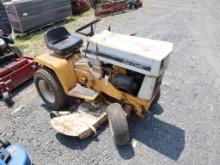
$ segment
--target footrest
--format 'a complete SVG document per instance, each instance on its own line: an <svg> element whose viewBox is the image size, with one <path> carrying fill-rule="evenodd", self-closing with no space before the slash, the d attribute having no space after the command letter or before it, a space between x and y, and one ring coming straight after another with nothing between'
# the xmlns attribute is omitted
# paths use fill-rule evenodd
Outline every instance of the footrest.
<svg viewBox="0 0 220 165"><path fill-rule="evenodd" d="M89 100L91 101L96 99L99 94L99 93L95 91L92 89L84 87L78 84L78 85L68 92L68 96L71 96L84 99Z"/></svg>

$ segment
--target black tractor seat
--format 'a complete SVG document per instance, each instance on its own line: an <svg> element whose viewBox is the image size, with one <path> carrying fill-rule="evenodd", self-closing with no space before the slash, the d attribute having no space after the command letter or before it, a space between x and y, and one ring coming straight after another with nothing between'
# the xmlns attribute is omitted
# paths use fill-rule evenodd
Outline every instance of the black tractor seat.
<svg viewBox="0 0 220 165"><path fill-rule="evenodd" d="M73 50L78 49L83 44L83 40L81 38L73 36L65 29L67 28L62 27L58 27L53 29L52 29L46 32L44 36L45 42L48 48L54 51L56 52L54 53L61 55L65 55L72 52Z"/></svg>

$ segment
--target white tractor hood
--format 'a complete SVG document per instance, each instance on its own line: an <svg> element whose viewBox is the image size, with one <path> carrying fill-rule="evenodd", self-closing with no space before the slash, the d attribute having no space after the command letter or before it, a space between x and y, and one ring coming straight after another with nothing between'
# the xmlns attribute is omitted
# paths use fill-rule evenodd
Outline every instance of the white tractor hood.
<svg viewBox="0 0 220 165"><path fill-rule="evenodd" d="M88 58L89 57L98 59L104 62L109 63L123 67L132 70L139 72L146 75L158 77L161 71L166 69L168 64L168 58L173 49L173 44L168 42L142 38L138 37L119 34L110 32L106 30L98 34L97 34L90 38L88 42L89 42L88 49L86 50Z"/></svg>

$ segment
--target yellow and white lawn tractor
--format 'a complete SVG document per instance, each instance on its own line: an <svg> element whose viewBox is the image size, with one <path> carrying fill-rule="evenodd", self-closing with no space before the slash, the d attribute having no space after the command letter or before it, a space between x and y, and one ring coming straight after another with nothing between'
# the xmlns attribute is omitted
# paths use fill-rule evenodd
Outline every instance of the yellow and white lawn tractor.
<svg viewBox="0 0 220 165"><path fill-rule="evenodd" d="M51 124L57 131L66 135L78 137L83 139L94 133L99 126L108 119L113 138L116 145L125 145L129 140L129 130L127 120L127 116L132 112L138 116L143 117L145 113L151 106L157 102L160 96L160 88L164 73L168 65L169 56L173 48L173 44L167 42L148 39L114 33L109 30L105 30L98 34L94 34L93 27L98 21L98 19L77 30L76 32L89 36L86 45L82 51L83 40L79 37L73 36L63 27L58 27L50 30L45 33L45 40L47 47L54 52L39 56L35 60L42 66L35 74L35 84L39 94L47 106L54 111L58 111L56 116L51 119ZM72 97L81 102L72 112L65 113L60 111L64 107L68 97ZM91 32L83 34L83 30L91 26Z"/></svg>

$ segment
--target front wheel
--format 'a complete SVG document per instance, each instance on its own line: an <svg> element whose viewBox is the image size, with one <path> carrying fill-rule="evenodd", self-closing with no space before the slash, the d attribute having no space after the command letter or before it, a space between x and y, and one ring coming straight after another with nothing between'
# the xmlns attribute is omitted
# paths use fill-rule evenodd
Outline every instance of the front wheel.
<svg viewBox="0 0 220 165"><path fill-rule="evenodd" d="M67 99L67 97L59 81L54 73L54 72L49 69L45 68L41 69L40 69L35 73L34 80L36 88L40 96L47 106L53 110L56 111L60 110L65 104Z"/></svg>
<svg viewBox="0 0 220 165"><path fill-rule="evenodd" d="M122 109L121 105L117 103L112 103L114 104L110 104L107 108L108 120L109 124L112 134L114 141L116 145L123 145L127 144L130 139L129 131L128 127L128 123L125 115L125 111Z"/></svg>

